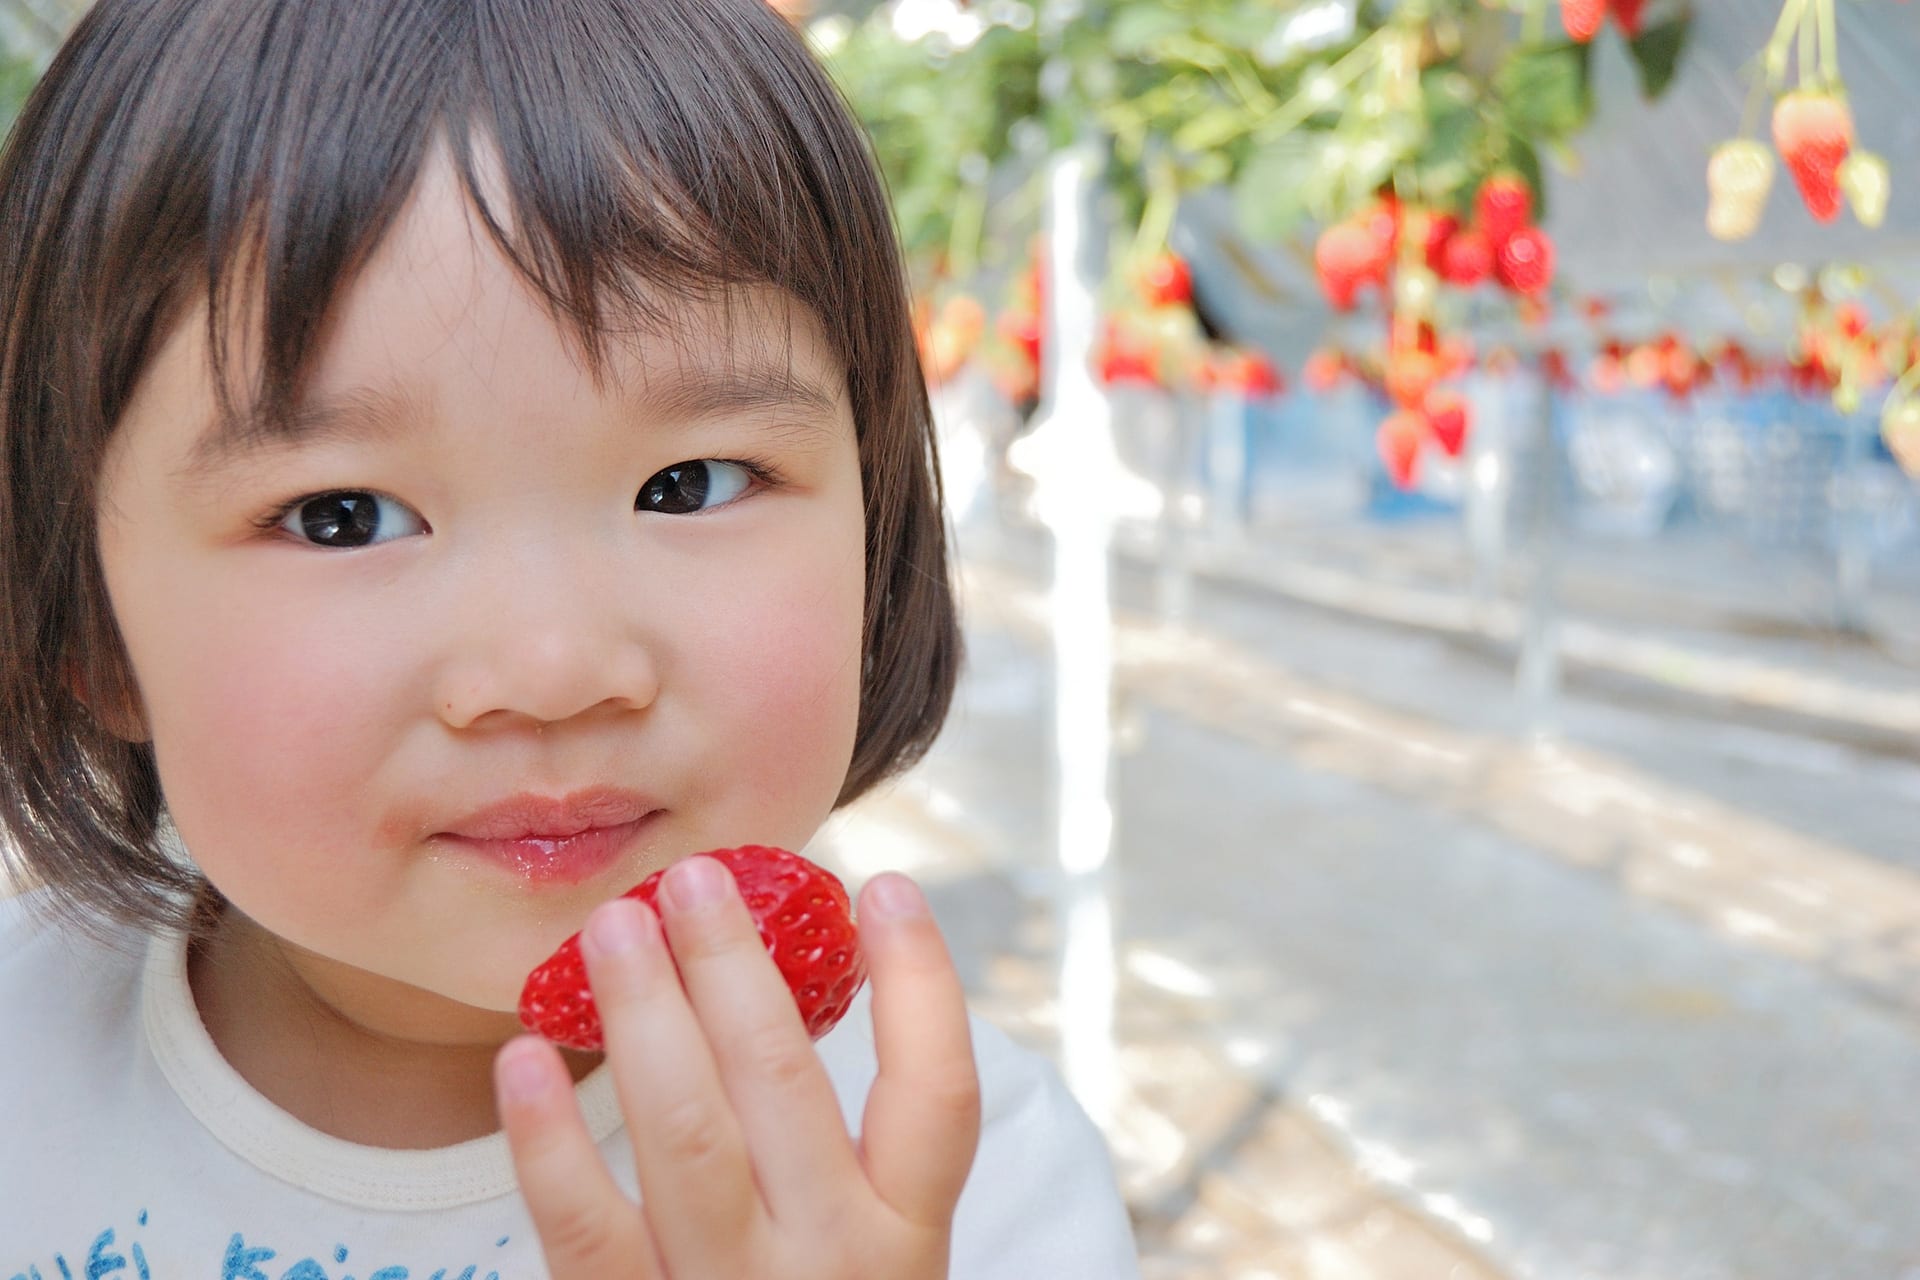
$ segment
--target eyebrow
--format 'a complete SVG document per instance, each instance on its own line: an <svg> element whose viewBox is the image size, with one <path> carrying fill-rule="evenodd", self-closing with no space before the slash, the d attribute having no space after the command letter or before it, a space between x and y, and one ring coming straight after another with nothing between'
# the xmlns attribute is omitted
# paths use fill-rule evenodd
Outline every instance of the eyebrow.
<svg viewBox="0 0 1920 1280"><path fill-rule="evenodd" d="M389 388L363 387L335 395L302 401L278 418L257 408L223 418L196 441L182 470L189 480L205 479L264 451L321 443L361 443L388 440L422 417L418 401ZM692 364L647 376L631 405L644 417L670 423L692 423L738 413L800 411L801 420L779 424L783 431L808 435L816 425L823 428L840 405L841 395L792 370L761 364L744 364L732 367Z"/></svg>

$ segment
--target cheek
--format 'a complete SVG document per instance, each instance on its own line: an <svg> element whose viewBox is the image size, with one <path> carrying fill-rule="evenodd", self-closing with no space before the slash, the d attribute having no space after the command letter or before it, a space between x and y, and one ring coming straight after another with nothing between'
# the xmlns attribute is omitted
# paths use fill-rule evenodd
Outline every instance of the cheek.
<svg viewBox="0 0 1920 1280"><path fill-rule="evenodd" d="M147 710L167 801L191 849L210 860L221 857L210 837L255 848L322 845L341 849L342 827L381 765L382 722L392 704L392 649L384 636L362 625L320 626L292 602L261 598L257 583L249 587L248 609L220 608L218 587L208 583L204 599L175 597L156 628L130 628L127 640Z"/></svg>
<svg viewBox="0 0 1920 1280"><path fill-rule="evenodd" d="M720 706L714 719L727 735L722 751L770 807L785 796L794 798L791 807L814 823L824 818L843 783L851 757L858 718L862 659L861 627L864 584L857 540L839 557L769 557L722 609L705 642L689 656L703 666L697 687L710 690ZM801 824L797 816L782 825Z"/></svg>

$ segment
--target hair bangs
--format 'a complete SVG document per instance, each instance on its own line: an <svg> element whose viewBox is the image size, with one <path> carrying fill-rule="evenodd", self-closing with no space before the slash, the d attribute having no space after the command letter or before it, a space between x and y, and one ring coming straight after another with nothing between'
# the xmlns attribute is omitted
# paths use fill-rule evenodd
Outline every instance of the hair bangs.
<svg viewBox="0 0 1920 1280"><path fill-rule="evenodd" d="M204 283L218 387L233 387L227 341L235 317L255 322L261 343L252 409L268 422L289 417L332 301L387 235L437 145L446 146L470 201L494 242L571 330L595 375L603 369L607 342L627 324L672 333L677 299L766 284L798 298L819 320L849 379L857 423L864 424L889 396L859 372L898 361L902 328L861 322L899 310L900 275L892 261L884 201L864 154L837 118L843 109L820 76L799 73L806 57L786 23L760 3L478 0L368 7L351 0L311 0L295 5L259 1L243 32L208 50L207 107L250 82L280 86L247 109L217 111L211 131L184 122L170 133L203 139L198 155L173 155L160 202L204 209L204 270L172 281L169 298ZM187 210L130 210L126 225L191 225ZM848 270L849 261L888 263L884 272Z"/></svg>

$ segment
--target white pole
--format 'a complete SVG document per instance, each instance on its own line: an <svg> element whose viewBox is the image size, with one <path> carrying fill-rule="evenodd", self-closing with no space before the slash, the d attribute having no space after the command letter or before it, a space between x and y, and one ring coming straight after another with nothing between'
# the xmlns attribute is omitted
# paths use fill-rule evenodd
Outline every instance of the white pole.
<svg viewBox="0 0 1920 1280"><path fill-rule="evenodd" d="M1102 1126L1113 1121L1120 1091L1114 1028L1115 940L1107 877L1113 837L1111 730L1113 640L1108 559L1121 473L1112 437L1111 407L1092 376L1091 357L1097 321L1094 284L1104 261L1104 247L1092 231L1092 194L1100 159L1094 144L1082 143L1055 156L1048 173L1046 362L1043 399L1033 431L1013 450L1012 462L1035 479L1035 510L1052 535L1054 555L1051 607L1054 642L1058 895L1057 914L1061 932L1060 1028L1063 1075L1082 1104Z"/></svg>

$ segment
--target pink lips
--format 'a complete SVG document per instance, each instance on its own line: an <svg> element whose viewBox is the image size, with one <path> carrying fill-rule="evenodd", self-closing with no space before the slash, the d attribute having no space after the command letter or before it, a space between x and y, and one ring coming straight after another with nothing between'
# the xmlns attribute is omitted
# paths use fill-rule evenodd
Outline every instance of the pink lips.
<svg viewBox="0 0 1920 1280"><path fill-rule="evenodd" d="M600 787L555 798L523 793L490 805L450 824L438 837L488 860L497 862L529 881L573 884L588 880L614 863L633 838L660 811L649 801L635 793Z"/></svg>

